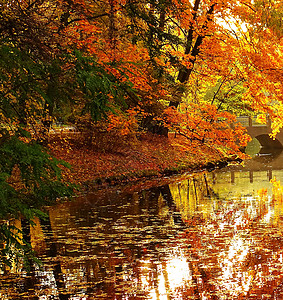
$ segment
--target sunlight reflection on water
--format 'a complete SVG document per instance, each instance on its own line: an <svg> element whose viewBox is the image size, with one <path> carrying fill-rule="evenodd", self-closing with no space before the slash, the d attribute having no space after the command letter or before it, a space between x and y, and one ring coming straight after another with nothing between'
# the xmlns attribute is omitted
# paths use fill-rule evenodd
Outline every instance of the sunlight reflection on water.
<svg viewBox="0 0 283 300"><path fill-rule="evenodd" d="M164 262L156 266L157 270L157 279L155 283L156 287L153 287L151 283L150 268L150 261L143 261L142 264L143 265L142 270L141 283L143 291L148 291L149 295L148 299L168 299L168 294L175 299L179 299L178 296L178 290L186 285L192 285L192 275L188 265L187 259L181 249L174 249L171 255L168 256Z"/></svg>

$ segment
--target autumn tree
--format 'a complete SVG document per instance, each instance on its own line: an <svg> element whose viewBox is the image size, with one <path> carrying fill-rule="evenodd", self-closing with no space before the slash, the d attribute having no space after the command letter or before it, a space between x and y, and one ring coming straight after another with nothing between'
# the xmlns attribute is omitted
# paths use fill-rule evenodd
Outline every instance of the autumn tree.
<svg viewBox="0 0 283 300"><path fill-rule="evenodd" d="M84 48L84 43L75 46L74 40L80 28L85 28L89 16L85 6L80 3L59 3L51 1L26 1L20 2L2 1L0 19L1 40L0 53L0 151L1 155L0 172L0 194L1 220L12 217L19 217L26 218L31 224L34 216L42 216L41 206L55 202L57 198L68 197L73 194L74 186L63 181L61 167L69 167L66 163L58 160L52 156L47 146L47 135L50 123L58 118L65 118L66 112L71 115L76 107L91 114L94 119L98 119L112 108L110 103L120 105L123 93L130 92L131 86L126 79L122 81L119 76L110 72L107 67L112 71L120 69L109 62L102 64ZM12 248L19 255L27 254L31 249L26 244L22 247L20 235L5 221L1 221L0 240L6 245L2 252L1 260L10 265L14 258ZM72 26L77 22L79 27Z"/></svg>
<svg viewBox="0 0 283 300"><path fill-rule="evenodd" d="M282 72L280 67L282 60L280 36L278 29L280 25L280 3L276 1L266 3L262 1L251 2L241 1L235 1L217 2L201 0L197 0L192 4L187 1L174 1L169 8L169 1L162 1L163 7L160 11L161 2L143 4L141 12L135 15L143 20L142 24L145 33L149 32L148 37L154 36L159 49L154 58L162 62L165 67L163 74L170 74L174 81L167 90L167 100L169 99L169 106L177 108L182 101L197 103L206 102L217 105L218 110L227 110L232 111L235 104L231 101L235 94L239 95L242 109L269 114L273 120L275 131L281 126L279 112L281 112ZM215 86L214 92L209 95L206 90ZM146 46L147 34L141 35ZM154 15L153 21L149 16ZM163 80L169 78L164 75ZM141 25L137 32L141 31ZM162 27L162 32L158 31Z"/></svg>

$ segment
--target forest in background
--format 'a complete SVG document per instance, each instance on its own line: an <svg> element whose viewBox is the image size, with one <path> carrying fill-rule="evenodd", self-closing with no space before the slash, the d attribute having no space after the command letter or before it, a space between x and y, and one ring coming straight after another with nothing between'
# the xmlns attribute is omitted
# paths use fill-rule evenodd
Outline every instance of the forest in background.
<svg viewBox="0 0 283 300"><path fill-rule="evenodd" d="M158 171L182 168L197 161L204 164L211 160L232 156L243 157L241 150L250 139L243 127L235 121L238 115L257 115L259 121L265 122L266 115L271 119L273 134L277 133L283 125L282 114L283 102L282 35L283 5L281 1L271 0L254 1L248 0L159 0L144 1L122 0L87 1L81 0L50 0L13 1L0 0L0 119L0 211L1 219L20 215L31 221L35 215L42 215L41 206L52 203L58 198L71 196L77 184L85 179L92 180L98 176L133 175L145 175ZM7 221L1 224L1 240L6 243L1 256L9 262L10 245L18 241L8 228ZM56 134L56 123L76 127L77 134ZM130 162L126 166L121 164L116 167L118 160ZM78 172L65 171L72 166ZM96 173L88 177L94 169Z"/></svg>

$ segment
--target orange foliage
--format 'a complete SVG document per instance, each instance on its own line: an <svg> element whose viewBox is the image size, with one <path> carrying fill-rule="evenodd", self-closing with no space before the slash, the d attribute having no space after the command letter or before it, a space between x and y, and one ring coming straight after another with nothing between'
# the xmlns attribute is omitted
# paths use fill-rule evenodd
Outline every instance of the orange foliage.
<svg viewBox="0 0 283 300"><path fill-rule="evenodd" d="M107 130L108 131L115 131L116 134L119 135L123 136L135 133L137 129L138 124L137 123L136 115L137 113L135 109L128 109L125 114L117 114L119 113L114 114L112 113L108 115Z"/></svg>
<svg viewBox="0 0 283 300"><path fill-rule="evenodd" d="M217 149L221 152L222 151L227 154L237 154L244 159L245 155L239 151L239 147L245 147L250 138L246 133L246 129L236 122L235 116L225 112L218 111L216 106L207 104L201 105L192 103L188 105L184 103L180 105L179 110L169 107L166 111L166 121L170 129L178 133L186 138L193 143L200 145L204 144L209 147Z"/></svg>
<svg viewBox="0 0 283 300"><path fill-rule="evenodd" d="M282 45L271 28L263 27L261 17L264 13L264 6L253 7L252 3L244 1L229 0L216 3L206 0L192 3L188 1L171 1L175 5L167 7L165 13L168 17L167 23L163 25L165 31L172 32L191 47L186 50L181 46L177 47L171 46L169 42L160 47L160 54L153 58L149 54L148 48L143 42L132 43L132 34L128 34L128 28L133 25L125 10L130 1L108 1L92 4L82 0L74 2L75 9L68 25L64 30L66 37L65 47L76 47L97 58L98 62L104 64L107 70L122 81L126 79L132 82L135 89L147 98L155 101L168 100L169 95L174 95L176 88L169 84L159 84L153 75L154 69L153 61L171 75L178 73L184 67L189 70L194 69L197 73L193 71L185 84L205 86L216 84L218 78L224 78L228 81L238 80L245 84L246 90L242 100L256 110L269 113L274 122L279 116L271 104L277 101L283 102L282 69ZM215 139L217 144L225 140L225 146L231 145L234 150L234 141L238 139L239 145L244 145L247 140L247 136L240 137L242 130L238 127L228 134L228 129L223 132L223 121L220 126L218 117L218 131L214 130L213 116L209 116L209 121L206 122L206 114L211 108L208 103L205 113L203 107L199 107L197 115L188 119L188 114L181 115L180 110L178 115L184 128L184 122L188 121L187 127L194 131L195 138L201 139ZM154 5L148 5L147 1L142 1L139 5L145 13L149 13L150 9L154 10ZM142 30L150 30L150 26L141 20L135 20ZM118 62L124 72L119 72L108 63ZM173 56L177 64L172 64L168 58ZM112 117L109 123L118 122L117 118ZM197 108L192 104L191 113ZM66 2L62 0L62 11ZM211 113L217 113L212 109ZM114 125L109 124L110 129ZM178 97L183 98L181 93Z"/></svg>
<svg viewBox="0 0 283 300"><path fill-rule="evenodd" d="M210 0L192 1L183 0L179 1L173 0L161 7L159 2L139 1L135 3L127 0L90 2L83 0L67 1L62 0L55 2L48 2L48 8L56 7L56 13L45 13L53 16L49 26L57 42L68 54L77 48L86 56L90 56L118 82L131 82L134 92L124 91L126 105L120 107L122 114L111 114L99 124L113 135L126 137L137 132L145 115L140 113L140 109L155 122L165 123L169 129L181 135L197 148L203 145L227 155L235 153L242 157L239 148L244 147L249 139L243 127L235 123L234 117L213 104L216 97L204 101L205 92L210 88L216 86L221 80L231 86L235 83L243 85L243 93L241 97L242 105L261 113L268 114L272 121L274 134L279 131L283 124L281 117L283 99L282 42L278 33L270 24L271 16L263 5L256 5L251 1L228 0L216 2ZM283 7L272 0L276 13ZM109 92L107 107L111 106L113 102L112 96ZM74 61L66 63L66 70L76 63L73 57ZM76 109L83 107L82 102L76 101ZM232 87L223 102L234 92ZM134 14L133 6L141 14ZM178 110L173 109L181 103Z"/></svg>

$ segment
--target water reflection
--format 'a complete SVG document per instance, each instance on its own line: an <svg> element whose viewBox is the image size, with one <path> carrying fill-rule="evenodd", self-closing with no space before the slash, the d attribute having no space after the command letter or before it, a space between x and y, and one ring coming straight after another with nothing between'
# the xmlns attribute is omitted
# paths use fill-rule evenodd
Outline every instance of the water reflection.
<svg viewBox="0 0 283 300"><path fill-rule="evenodd" d="M36 228L27 228L23 219L21 225L26 235L30 235L32 246L44 262L42 268L34 268L29 272L22 270L1 274L0 299L121 299L283 299L283 206L282 189L278 181L272 185L268 179L276 174L277 180L283 179L282 170L270 169L270 165L265 165L257 172L259 161L255 161L253 166L234 166L208 174L200 174L176 180L168 184L132 192L125 190L100 191L48 208L49 218L43 221L36 220Z"/></svg>

